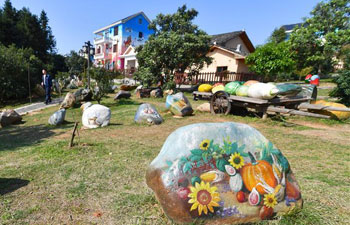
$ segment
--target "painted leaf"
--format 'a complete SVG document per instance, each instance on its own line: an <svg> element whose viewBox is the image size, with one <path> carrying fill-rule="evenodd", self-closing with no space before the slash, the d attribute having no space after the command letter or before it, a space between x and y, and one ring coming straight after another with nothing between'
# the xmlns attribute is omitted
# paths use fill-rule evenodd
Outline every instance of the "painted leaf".
<svg viewBox="0 0 350 225"><path fill-rule="evenodd" d="M203 151L199 149L193 149L195 150L191 150L191 154L196 155L197 155L201 156L203 153Z"/></svg>
<svg viewBox="0 0 350 225"><path fill-rule="evenodd" d="M220 171L224 172L226 171L225 166L225 165L229 164L225 159L221 158L222 159L218 159L216 162L216 166Z"/></svg>

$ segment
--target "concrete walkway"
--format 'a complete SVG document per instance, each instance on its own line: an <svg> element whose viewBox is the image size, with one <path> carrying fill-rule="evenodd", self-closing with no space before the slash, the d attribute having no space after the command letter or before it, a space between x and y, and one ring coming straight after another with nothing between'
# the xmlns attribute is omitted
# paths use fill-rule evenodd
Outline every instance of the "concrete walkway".
<svg viewBox="0 0 350 225"><path fill-rule="evenodd" d="M15 109L16 112L21 115L27 114L27 113L39 110L46 108L47 108L58 105L59 104L63 101L64 98L56 98L58 99L53 99L51 103L47 105L46 104L42 102L38 103L34 103L30 105L25 106Z"/></svg>

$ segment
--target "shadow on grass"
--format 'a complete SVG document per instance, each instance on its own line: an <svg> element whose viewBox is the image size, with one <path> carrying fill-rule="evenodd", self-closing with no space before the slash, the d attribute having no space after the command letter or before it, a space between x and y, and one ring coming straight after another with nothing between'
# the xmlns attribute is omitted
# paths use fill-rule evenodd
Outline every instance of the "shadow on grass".
<svg viewBox="0 0 350 225"><path fill-rule="evenodd" d="M118 106L131 105L140 105L140 103L133 100L127 99L119 99L121 100L117 100L114 102L109 102L102 105L104 105L108 107Z"/></svg>
<svg viewBox="0 0 350 225"><path fill-rule="evenodd" d="M16 178L0 178L0 195L4 195L8 193L10 193L16 190L29 184L29 182L28 180L24 180Z"/></svg>
<svg viewBox="0 0 350 225"><path fill-rule="evenodd" d="M57 127L53 126L39 125L32 126L25 127L15 126L11 126L4 128L0 129L0 151L16 150L16 148L33 145L38 143L51 136L56 135L56 134L53 130ZM62 128L67 127L73 127L73 124L69 123L70 124L64 124L60 126Z"/></svg>

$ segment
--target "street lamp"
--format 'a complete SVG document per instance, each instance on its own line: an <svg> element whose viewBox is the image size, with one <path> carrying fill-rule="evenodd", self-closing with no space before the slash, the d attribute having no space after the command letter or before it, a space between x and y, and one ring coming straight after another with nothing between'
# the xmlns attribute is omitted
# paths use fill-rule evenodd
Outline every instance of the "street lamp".
<svg viewBox="0 0 350 225"><path fill-rule="evenodd" d="M87 70L88 84L89 90L90 88L90 76L89 72L90 66L90 57L94 55L95 53L95 48L93 48L93 45L89 42L91 41L87 41L82 47L83 48L79 51L80 55L85 57L86 53L88 57L87 58L88 65Z"/></svg>

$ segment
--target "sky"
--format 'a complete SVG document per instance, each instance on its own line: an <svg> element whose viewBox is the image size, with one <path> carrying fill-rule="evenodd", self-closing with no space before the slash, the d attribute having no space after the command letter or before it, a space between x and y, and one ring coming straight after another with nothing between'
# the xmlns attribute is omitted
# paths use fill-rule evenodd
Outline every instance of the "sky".
<svg viewBox="0 0 350 225"><path fill-rule="evenodd" d="M190 8L195 8L199 13L197 17L194 21L201 29L211 35L241 30L245 30L253 45L257 45L264 44L274 29L284 25L302 22L302 18L308 17L310 12L320 0L214 0L128 0L126 1L114 0L18 0L11 0L14 7L18 9L25 7L29 8L32 13L40 15L41 10L45 10L48 16L50 25L56 40L58 53L62 54L66 54L73 50L78 51L86 41L94 39L93 31L133 14L142 11L152 20L160 13L166 14L176 12L177 8L185 4ZM0 0L1 8L4 4L5 0Z"/></svg>

